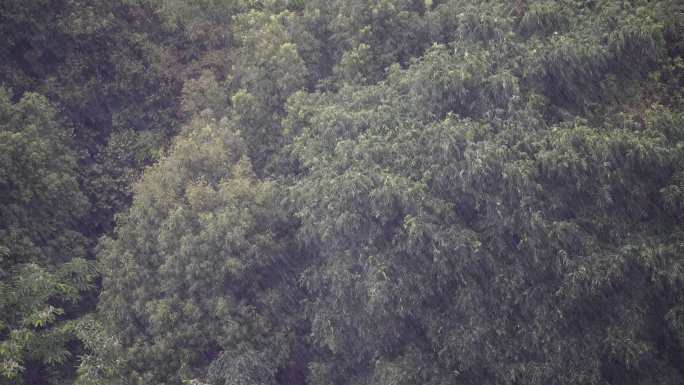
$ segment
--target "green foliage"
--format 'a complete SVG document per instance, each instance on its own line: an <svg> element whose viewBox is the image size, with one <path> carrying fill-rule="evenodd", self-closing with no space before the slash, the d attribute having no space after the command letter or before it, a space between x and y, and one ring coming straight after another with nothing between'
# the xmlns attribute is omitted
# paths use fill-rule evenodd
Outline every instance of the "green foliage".
<svg viewBox="0 0 684 385"><path fill-rule="evenodd" d="M306 68L293 37L304 33L299 31L293 14L286 10L276 14L254 10L236 17L236 33L239 37L239 47L236 51L237 58L231 72L232 78L232 89L236 90L231 96L231 103L235 118L241 128L249 149L249 153L257 171L261 171L267 164L270 157L281 143L281 132L278 124L283 114L283 104L289 95L305 86L306 82Z"/></svg>
<svg viewBox="0 0 684 385"><path fill-rule="evenodd" d="M0 90L0 369L1 383L67 383L73 375L74 355L80 355L76 385L191 384L376 384L679 384L683 382L684 332L684 98L684 19L677 1L537 0L502 1L440 0L209 0L195 1L9 0L0 4L0 81L24 97ZM95 273L86 258L96 255L103 279L96 313L85 315L90 304L80 297L91 288Z"/></svg>
<svg viewBox="0 0 684 385"><path fill-rule="evenodd" d="M84 189L92 203L91 209L87 216L88 222L88 234L99 234L111 230L114 225L114 216L130 203L132 196L132 186L139 178L143 168L159 158L165 140L159 132L151 131L144 131L122 130L111 134L105 146L99 150L93 162L82 176L87 182Z"/></svg>
<svg viewBox="0 0 684 385"><path fill-rule="evenodd" d="M57 122L54 110L42 96L35 94L25 94L17 104L11 102L9 93L4 89L0 89L0 171L0 190L2 197L0 208L0 245L6 250L2 265L3 269L20 263L64 261L70 256L83 256L82 240L74 228L79 217L84 213L87 203L79 189L75 173L76 169L75 159L68 146L71 132Z"/></svg>
<svg viewBox="0 0 684 385"><path fill-rule="evenodd" d="M21 383L23 377L28 382L39 376L41 371L48 372L55 382L65 375L64 367L71 357L69 343L75 339L73 324L63 317L79 300L83 292L91 288L95 273L92 263L83 260L85 240L76 230L77 222L87 207L87 201L80 191L76 178L76 162L68 147L70 132L57 122L54 110L44 98L36 94L25 94L18 103L12 103L8 91L0 89L0 194L0 315L0 383Z"/></svg>
<svg viewBox="0 0 684 385"><path fill-rule="evenodd" d="M301 223L299 239L319 255L301 274L308 293L307 310L317 351L310 375L310 383L506 383L595 383L599 382L678 383L682 375L675 364L682 347L677 343L665 344L682 295L682 244L681 215L669 209L668 193L678 181L682 162L681 115L657 106L645 114L658 119L628 128L605 125L593 129L578 121L549 126L535 119L539 112L518 113L498 124L452 117L428 123L406 114L406 105L420 104L409 91L410 102L403 104L401 94L385 100L380 95L397 95L383 87L368 87L305 99L291 113L305 118L291 123L296 133L292 150L305 170L292 190ZM427 60L414 66L431 66Z"/></svg>
<svg viewBox="0 0 684 385"><path fill-rule="evenodd" d="M116 239L103 242L101 256L106 273L100 311L113 321L108 327L136 359L122 370L133 382L203 379L213 384L286 383L295 379L317 384L586 383L679 383L682 379L679 304L682 300L682 236L680 208L682 165L682 113L672 95L679 73L676 57L666 58L667 33L675 24L664 15L668 2L647 4L521 2L517 4L454 2L303 2L283 7L274 1L233 18L237 57L224 83L208 73L187 84L185 106L200 117L177 142L175 150L144 176L131 211L121 217ZM286 261L301 252L303 263L286 264L273 259L273 239L261 244L264 227L275 222L292 226L276 244ZM221 217L228 207L261 207L259 191L269 186L269 215L241 220L237 212ZM219 312L204 302L227 298L227 309L241 313L240 298L254 306L254 318ZM219 140L202 141L203 132L246 138L238 148ZM212 233L252 245L240 252L224 242L215 249ZM238 289L243 282L262 282L264 271L281 273L258 290ZM230 171L247 164L246 155L257 165L257 174ZM184 293L194 287L209 294L192 299L190 309ZM309 93L304 86L317 76L324 91ZM181 273L202 262L214 268L197 274ZM214 328L225 323L249 332L231 334ZM243 264L265 257L270 261L254 271ZM258 177L264 167L279 183ZM320 47L320 55L312 55L305 43ZM205 333L208 345L191 345ZM193 314L216 318L202 323ZM223 125L210 122L226 115Z"/></svg>
<svg viewBox="0 0 684 385"><path fill-rule="evenodd" d="M103 240L100 261L104 287L99 304L105 325L121 344L119 357L128 357L120 375L129 383L171 382L202 376L202 370L227 346L247 344L253 350L269 355L275 366L285 366L293 333L288 317L295 300L292 296L294 280L288 273L295 261L288 251L290 243L285 236L288 232L286 220L277 205L276 186L271 182L257 180L246 157L246 143L226 121L218 122L211 120L196 120L185 134L178 138L170 154L148 171L136 188L135 199L130 211L119 219L116 238ZM230 376L226 364L213 364L213 377Z"/></svg>
<svg viewBox="0 0 684 385"><path fill-rule="evenodd" d="M78 369L78 377L74 385L122 385L122 379L116 376L121 369L124 361L120 354L120 342L107 333L102 323L91 316L87 316L76 322L76 332L78 337L84 344L88 352L92 352L97 351L97 354L87 353L80 358L80 365Z"/></svg>

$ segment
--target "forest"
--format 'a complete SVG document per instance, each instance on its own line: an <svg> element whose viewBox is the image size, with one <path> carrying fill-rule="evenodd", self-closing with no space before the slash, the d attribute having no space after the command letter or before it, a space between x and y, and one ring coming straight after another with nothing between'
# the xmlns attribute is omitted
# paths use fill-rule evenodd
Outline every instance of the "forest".
<svg viewBox="0 0 684 385"><path fill-rule="evenodd" d="M680 385L684 383L684 2L673 0L0 0L0 385Z"/></svg>

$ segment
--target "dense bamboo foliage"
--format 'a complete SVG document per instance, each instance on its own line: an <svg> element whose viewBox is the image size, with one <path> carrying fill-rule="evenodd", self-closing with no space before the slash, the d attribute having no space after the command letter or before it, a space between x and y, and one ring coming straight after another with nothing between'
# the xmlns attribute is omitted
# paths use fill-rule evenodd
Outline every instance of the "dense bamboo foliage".
<svg viewBox="0 0 684 385"><path fill-rule="evenodd" d="M684 6L673 0L561 0L476 1L466 0L151 0L5 0L0 8L0 141L0 384L144 385L219 385L682 384L684 373Z"/></svg>

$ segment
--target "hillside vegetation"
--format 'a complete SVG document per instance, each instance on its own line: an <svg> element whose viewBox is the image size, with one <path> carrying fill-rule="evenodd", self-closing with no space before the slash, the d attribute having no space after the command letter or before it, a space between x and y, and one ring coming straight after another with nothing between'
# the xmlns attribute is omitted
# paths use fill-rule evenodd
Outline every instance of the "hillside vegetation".
<svg viewBox="0 0 684 385"><path fill-rule="evenodd" d="M505 1L439 0L5 0L0 2L0 256L0 385L223 385L684 384L684 5L678 0L527 0Z"/></svg>

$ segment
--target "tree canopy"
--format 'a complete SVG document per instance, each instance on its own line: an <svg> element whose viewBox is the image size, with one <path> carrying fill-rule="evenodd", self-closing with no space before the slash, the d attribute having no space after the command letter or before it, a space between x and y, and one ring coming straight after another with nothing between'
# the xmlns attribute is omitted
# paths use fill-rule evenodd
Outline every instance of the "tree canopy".
<svg viewBox="0 0 684 385"><path fill-rule="evenodd" d="M87 200L80 191L77 181L75 160L68 150L69 129L59 122L53 109L45 98L28 92L16 103L11 102L7 89L0 88L0 245L0 370L2 381L18 381L23 377L28 381L34 381L47 373L55 379L62 377L65 368L61 366L72 354L68 346L69 341L75 339L73 332L74 325L60 316L71 314L83 291L89 289L95 274L93 264L84 260L86 240L77 230L78 221L87 209Z"/></svg>
<svg viewBox="0 0 684 385"><path fill-rule="evenodd" d="M0 384L218 385L681 384L684 380L684 8L675 0L560 0L479 1L463 0L283 0L187 1L9 1L0 6L0 30L8 36L0 53L0 214Z"/></svg>

